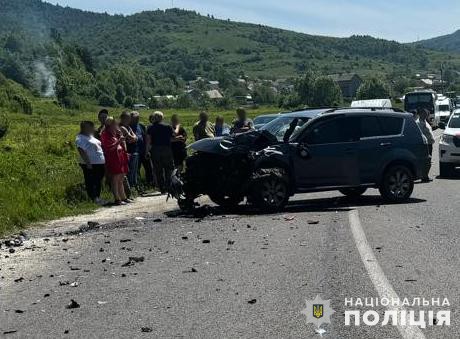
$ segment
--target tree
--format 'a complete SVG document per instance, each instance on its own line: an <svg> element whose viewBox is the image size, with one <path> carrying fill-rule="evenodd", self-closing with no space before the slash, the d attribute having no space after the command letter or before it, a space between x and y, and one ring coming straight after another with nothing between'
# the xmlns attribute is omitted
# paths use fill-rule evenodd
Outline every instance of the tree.
<svg viewBox="0 0 460 339"><path fill-rule="evenodd" d="M261 104L271 104L275 102L275 94L272 88L266 84L262 84L260 85L255 86L253 93L253 98L256 103Z"/></svg>
<svg viewBox="0 0 460 339"><path fill-rule="evenodd" d="M102 106L108 107L112 107L116 106L116 102L115 98L112 97L106 94L102 94L99 98L99 104Z"/></svg>
<svg viewBox="0 0 460 339"><path fill-rule="evenodd" d="M308 72L301 78L297 79L297 80L295 84L295 89L298 94L299 99L301 103L308 105L311 105L311 103L313 95L314 84L315 80L315 76L312 72Z"/></svg>
<svg viewBox="0 0 460 339"><path fill-rule="evenodd" d="M134 100L131 96L127 96L124 101L124 104L123 104L125 108L132 108L134 104Z"/></svg>
<svg viewBox="0 0 460 339"><path fill-rule="evenodd" d="M119 104L123 104L125 99L126 94L123 85L119 84L118 84L116 89L115 98Z"/></svg>
<svg viewBox="0 0 460 339"><path fill-rule="evenodd" d="M357 99L362 100L389 98L390 96L390 91L388 87L384 82L379 79L375 78L370 78L372 79L367 80L358 88L357 95Z"/></svg>
<svg viewBox="0 0 460 339"><path fill-rule="evenodd" d="M322 76L317 78L314 82L313 86L311 104L312 106L321 107L328 107L339 106L343 99L341 89L335 81L329 77Z"/></svg>

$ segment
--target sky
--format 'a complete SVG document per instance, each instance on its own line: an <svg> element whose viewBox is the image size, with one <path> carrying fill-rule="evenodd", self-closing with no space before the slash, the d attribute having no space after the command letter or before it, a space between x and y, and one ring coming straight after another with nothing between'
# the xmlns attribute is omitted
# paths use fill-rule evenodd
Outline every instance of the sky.
<svg viewBox="0 0 460 339"><path fill-rule="evenodd" d="M456 0L303 0L58 0L47 0L47 2L98 12L105 12L113 14L131 14L145 10L164 9L174 7L194 10L204 15L211 14L218 18L266 25L311 34L345 37L355 34L371 36L404 42L410 42L452 33L460 28L460 1Z"/></svg>

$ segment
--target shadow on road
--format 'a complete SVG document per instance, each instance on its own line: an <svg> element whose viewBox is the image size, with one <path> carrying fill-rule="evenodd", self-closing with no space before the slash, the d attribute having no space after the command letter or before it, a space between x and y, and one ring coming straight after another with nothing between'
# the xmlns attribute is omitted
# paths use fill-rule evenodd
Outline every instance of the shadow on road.
<svg viewBox="0 0 460 339"><path fill-rule="evenodd" d="M351 210L355 207L362 206L375 206L390 205L383 201L380 195L366 195L356 198L352 198L343 196L335 197L294 200L290 201L282 213L295 213L314 212L341 211L346 212ZM194 209L193 211L177 211L166 212L167 217L203 218L207 216L218 216L231 214L235 215L256 215L267 214L256 209L250 205L241 205L231 208L226 208L215 206L204 205ZM404 204L413 204L425 202L423 199L412 198Z"/></svg>

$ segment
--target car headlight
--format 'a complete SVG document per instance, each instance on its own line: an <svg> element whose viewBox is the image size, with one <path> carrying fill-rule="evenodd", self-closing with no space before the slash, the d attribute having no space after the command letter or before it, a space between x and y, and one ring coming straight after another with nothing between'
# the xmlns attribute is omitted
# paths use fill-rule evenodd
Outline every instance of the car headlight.
<svg viewBox="0 0 460 339"><path fill-rule="evenodd" d="M453 144L453 136L451 135L443 134L441 137L441 142L447 144Z"/></svg>

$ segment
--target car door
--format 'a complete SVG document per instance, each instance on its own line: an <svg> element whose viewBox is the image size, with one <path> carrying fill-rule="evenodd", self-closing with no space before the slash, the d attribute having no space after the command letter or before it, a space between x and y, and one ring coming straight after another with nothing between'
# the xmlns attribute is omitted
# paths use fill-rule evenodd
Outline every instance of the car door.
<svg viewBox="0 0 460 339"><path fill-rule="evenodd" d="M359 173L361 184L375 184L382 165L387 157L399 144L401 138L403 125L403 118L388 116L388 117L373 115L364 115L359 117L360 135L358 161Z"/></svg>
<svg viewBox="0 0 460 339"><path fill-rule="evenodd" d="M359 137L355 117L342 115L344 116L338 116L326 117L312 123L303 134L299 141L299 150L294 157L294 166L296 175L297 185L300 189L308 189L324 187L343 186L353 186L359 184L358 168L357 163L358 142Z"/></svg>

